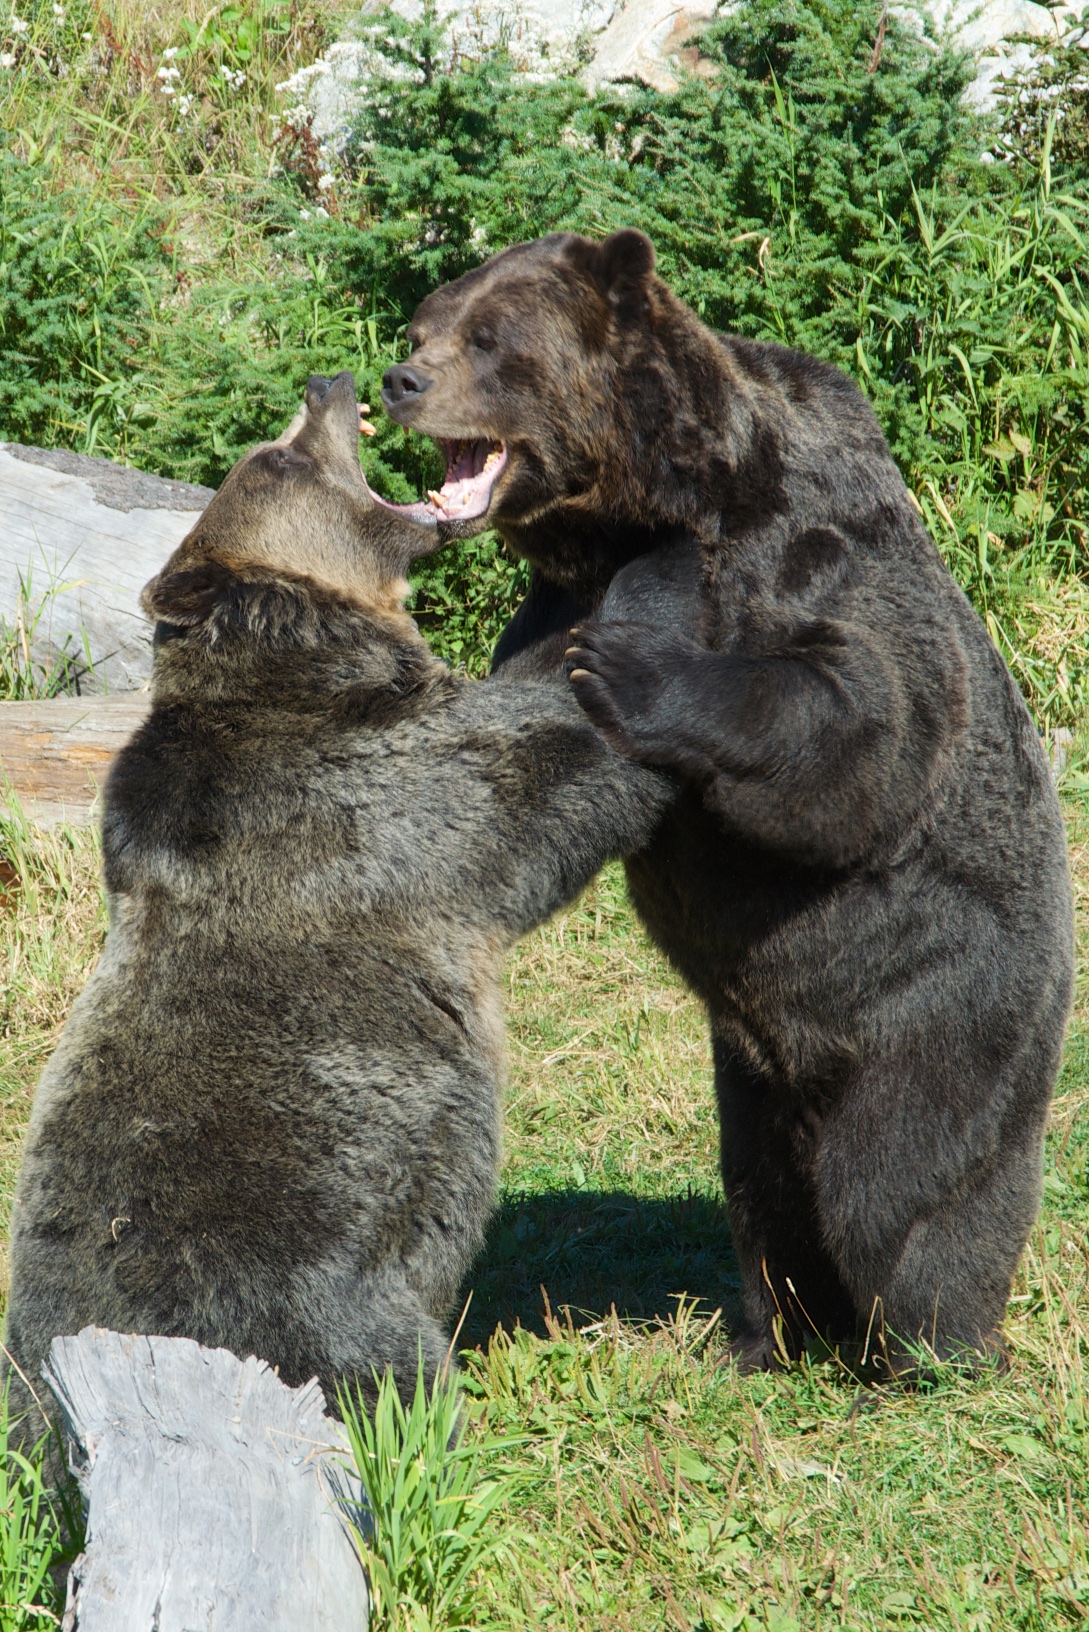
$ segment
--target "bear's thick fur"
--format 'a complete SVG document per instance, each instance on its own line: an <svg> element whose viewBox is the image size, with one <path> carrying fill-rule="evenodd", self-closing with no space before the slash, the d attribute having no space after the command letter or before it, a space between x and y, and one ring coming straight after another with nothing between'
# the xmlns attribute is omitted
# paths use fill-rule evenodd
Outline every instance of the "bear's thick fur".
<svg viewBox="0 0 1089 1632"><path fill-rule="evenodd" d="M790 1353L814 1330L833 1340L886 1332L889 1363L906 1367L920 1339L940 1355L991 1348L1040 1193L1041 1144L1072 989L1071 902L1060 810L1038 734L1002 660L927 536L864 396L836 369L786 348L710 333L655 275L650 241L628 230L598 243L563 233L509 251L427 298L412 321L412 357L387 375L383 401L394 418L445 443L450 470L441 492L419 507L457 535L491 524L534 568L532 589L496 652L509 672L548 671L582 617L567 667L579 701L613 744L636 760L682 772L685 790L650 844L627 862L632 896L650 931L706 1004L713 1038L726 1199L742 1271L746 1327L736 1351L747 1364L772 1363L776 1315Z"/></svg>
<svg viewBox="0 0 1089 1632"><path fill-rule="evenodd" d="M504 1046L498 975L511 943L577 894L609 855L644 845L673 792L668 779L609 750L562 682L471 683L432 657L401 604L409 559L434 545L437 532L387 515L369 501L357 461L358 418L352 377L311 381L304 411L282 438L247 455L144 595L157 626L152 715L117 759L105 792L103 830L110 923L107 944L38 1087L14 1211L7 1350L33 1384L52 1338L91 1325L185 1337L267 1359L293 1384L317 1374L329 1394L345 1376L372 1392L372 1369L392 1368L401 1390L413 1388L420 1344L429 1380L447 1355L446 1319L494 1204Z"/></svg>

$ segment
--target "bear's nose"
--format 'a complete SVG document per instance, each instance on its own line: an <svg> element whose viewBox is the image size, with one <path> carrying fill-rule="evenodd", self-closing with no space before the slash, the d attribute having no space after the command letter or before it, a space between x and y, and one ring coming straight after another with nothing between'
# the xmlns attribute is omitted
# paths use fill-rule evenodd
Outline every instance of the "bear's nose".
<svg viewBox="0 0 1089 1632"><path fill-rule="evenodd" d="M401 364L390 368L385 374L383 380L383 400L386 406L402 403L407 398L422 395L432 384L431 380L409 364Z"/></svg>

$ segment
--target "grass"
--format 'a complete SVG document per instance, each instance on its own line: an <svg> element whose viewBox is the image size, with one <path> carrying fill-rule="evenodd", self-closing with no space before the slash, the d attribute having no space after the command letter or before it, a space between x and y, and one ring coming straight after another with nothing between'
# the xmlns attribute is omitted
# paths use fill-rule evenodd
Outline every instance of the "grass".
<svg viewBox="0 0 1089 1632"><path fill-rule="evenodd" d="M719 1361L737 1290L720 1196L708 1050L699 1010L635 925L615 869L516 952L508 969L511 1069L502 1201L479 1265L461 1337L466 1429L460 1461L443 1473L450 1416L387 1412L375 1512L393 1514L406 1476L420 1475L400 1532L382 1528L387 1602L402 1581L402 1610L380 1609L373 1630L458 1626L640 1632L806 1632L921 1627L937 1632L1048 1632L1089 1622L1089 1137L1089 781L1084 754L1072 753L1065 796L1078 905L1082 976L1048 1143L1044 1209L1016 1280L1006 1328L1013 1363L1005 1374L962 1375L952 1368L920 1394L867 1394L832 1361L809 1363L781 1376L740 1379ZM96 841L87 831L34 832L16 819L1 831L7 963L0 1013L0 1195L7 1210L34 1081L104 936ZM454 1480L452 1509L477 1558L448 1603L419 1584L442 1550L424 1562L447 1478ZM466 1554L453 1546L442 1586L462 1569ZM488 1511L474 1512L470 1483Z"/></svg>
<svg viewBox="0 0 1089 1632"><path fill-rule="evenodd" d="M45 1439L27 1456L10 1444L11 1422L6 1391L0 1397L0 1625L4 1632L40 1632L59 1623L51 1607L56 1601L56 1585L52 1572L79 1551L82 1527L71 1488L58 1495L48 1488L42 1472ZM73 1539L72 1545L65 1541L65 1530Z"/></svg>
<svg viewBox="0 0 1089 1632"><path fill-rule="evenodd" d="M0 614L0 701L36 700L78 693L81 683L93 676L94 666L85 630L78 641L70 632L59 640L51 639L53 604L58 594L71 586L54 579L42 592L36 587L32 563L25 573L21 573L13 616Z"/></svg>
<svg viewBox="0 0 1089 1632"><path fill-rule="evenodd" d="M473 1627L476 1596L472 1580L503 1544L494 1517L514 1482L486 1477L485 1454L497 1447L464 1436L461 1393L451 1373L439 1374L428 1392L421 1361L412 1402L403 1404L389 1377L381 1381L372 1418L361 1395L341 1394L340 1404L356 1469L359 1473L370 1521L364 1529L353 1526L373 1595L373 1620L380 1626L414 1632Z"/></svg>

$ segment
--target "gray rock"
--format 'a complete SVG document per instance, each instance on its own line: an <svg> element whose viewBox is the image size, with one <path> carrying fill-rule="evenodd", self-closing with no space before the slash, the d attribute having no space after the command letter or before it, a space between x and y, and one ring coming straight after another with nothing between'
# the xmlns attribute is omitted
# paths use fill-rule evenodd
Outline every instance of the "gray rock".
<svg viewBox="0 0 1089 1632"><path fill-rule="evenodd" d="M673 0L632 0L617 9L609 24L596 38L592 57L581 76L589 88L626 79L637 79L663 92L677 87L679 71L684 68L699 72L701 60L697 48L688 44L720 9L715 0L688 0L681 6Z"/></svg>
<svg viewBox="0 0 1089 1632"><path fill-rule="evenodd" d="M1027 44L1014 42L1017 35L1028 35L1040 39L1060 39L1080 14L1081 5L1062 5L1053 10L1032 0L930 0L926 7L936 37L952 37L977 57L977 73L966 94L969 101L983 112L994 106L1001 80L1012 76L1029 62L1032 52ZM895 7L905 14L919 16L918 7Z"/></svg>
<svg viewBox="0 0 1089 1632"><path fill-rule="evenodd" d="M682 70L700 71L699 51L688 43L718 13L731 9L736 0L525 0L507 0L499 6L486 6L482 0L437 0L437 15L450 23L453 52L471 53L507 42L517 67L530 81L561 72L578 72L589 88L635 78L665 92L676 88ZM979 56L979 71L968 96L979 106L993 105L996 79L1014 71L1027 57L1027 47L1010 44L1012 35L1055 36L1080 13L1080 5L1064 5L1053 11L1033 0L922 0L917 4L894 4L891 9L915 19L935 37L954 36ZM351 118L358 91L380 58L374 38L342 40L281 86L288 104L287 121L311 119L314 132L322 141L335 141ZM421 15L421 0L393 0L392 9L408 19ZM384 7L373 2L366 10L376 20Z"/></svg>
<svg viewBox="0 0 1089 1632"><path fill-rule="evenodd" d="M150 674L150 626L137 605L139 592L193 525L213 490L163 479L80 454L0 443L0 614L9 629L25 626L29 653L35 662L50 663L67 649L81 674L80 687L87 692L139 688Z"/></svg>

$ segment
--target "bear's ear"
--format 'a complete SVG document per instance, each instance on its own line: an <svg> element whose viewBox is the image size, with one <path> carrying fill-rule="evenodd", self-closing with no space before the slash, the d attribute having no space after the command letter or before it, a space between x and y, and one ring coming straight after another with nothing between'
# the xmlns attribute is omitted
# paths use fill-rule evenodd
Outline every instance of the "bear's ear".
<svg viewBox="0 0 1089 1632"><path fill-rule="evenodd" d="M270 444L254 453L250 461L253 468L263 470L277 478L299 475L313 470L314 463L303 443L307 426L303 423L295 433L296 440L289 444L277 443Z"/></svg>
<svg viewBox="0 0 1089 1632"><path fill-rule="evenodd" d="M653 243L645 234L635 229L622 229L610 235L601 245L604 280L610 288L619 283L646 282L655 271L656 259Z"/></svg>
<svg viewBox="0 0 1089 1632"><path fill-rule="evenodd" d="M656 259L653 244L647 236L635 229L622 229L610 235L600 246L600 282L618 317L624 322L635 322L641 319L646 309L646 287L655 270Z"/></svg>
<svg viewBox="0 0 1089 1632"><path fill-rule="evenodd" d="M193 627L205 621L218 603L223 600L236 576L227 568L213 560L188 568L163 572L149 582L141 593L140 604L148 617L184 627Z"/></svg>

